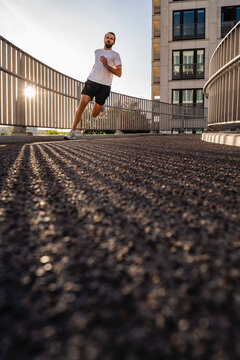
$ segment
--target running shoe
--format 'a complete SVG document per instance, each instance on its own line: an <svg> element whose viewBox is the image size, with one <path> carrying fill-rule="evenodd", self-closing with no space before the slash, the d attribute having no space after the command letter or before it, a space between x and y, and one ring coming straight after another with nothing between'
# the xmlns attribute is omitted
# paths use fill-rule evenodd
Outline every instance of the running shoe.
<svg viewBox="0 0 240 360"><path fill-rule="evenodd" d="M101 107L100 114L103 115L104 115L106 111L106 109L104 105Z"/></svg>
<svg viewBox="0 0 240 360"><path fill-rule="evenodd" d="M70 131L68 135L64 136L64 139L67 140L76 140L76 136L74 131Z"/></svg>

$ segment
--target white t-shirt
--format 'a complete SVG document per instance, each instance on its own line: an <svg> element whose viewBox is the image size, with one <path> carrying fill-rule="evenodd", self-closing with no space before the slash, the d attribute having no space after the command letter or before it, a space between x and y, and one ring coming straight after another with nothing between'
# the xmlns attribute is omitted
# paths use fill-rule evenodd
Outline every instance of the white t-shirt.
<svg viewBox="0 0 240 360"><path fill-rule="evenodd" d="M90 80L104 85L111 86L113 75L110 71L106 69L100 60L100 57L103 56L107 58L108 64L110 66L114 68L119 65L121 65L121 60L120 55L116 52L112 50L97 49L96 51L95 49L95 63L91 72L89 76L88 75L88 80Z"/></svg>

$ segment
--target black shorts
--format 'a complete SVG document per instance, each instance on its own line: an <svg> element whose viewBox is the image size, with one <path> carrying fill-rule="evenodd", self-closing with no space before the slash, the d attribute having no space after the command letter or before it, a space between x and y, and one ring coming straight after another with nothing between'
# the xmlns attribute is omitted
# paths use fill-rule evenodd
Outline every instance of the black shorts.
<svg viewBox="0 0 240 360"><path fill-rule="evenodd" d="M110 93L111 87L106 85L104 85L94 82L90 80L87 80L84 87L82 91L82 94L84 94L88 95L91 99L92 101L95 96L95 102L100 105L103 106Z"/></svg>

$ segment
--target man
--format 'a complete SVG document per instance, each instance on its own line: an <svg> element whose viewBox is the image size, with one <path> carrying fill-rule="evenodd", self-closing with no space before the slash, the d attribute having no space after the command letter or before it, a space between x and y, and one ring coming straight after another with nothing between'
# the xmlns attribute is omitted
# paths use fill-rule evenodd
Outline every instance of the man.
<svg viewBox="0 0 240 360"><path fill-rule="evenodd" d="M112 47L115 43L116 37L114 33L108 32L104 38L104 49L99 49L95 51L95 63L92 70L82 91L80 102L75 114L74 119L72 124L72 128L68 135L63 138L71 141L76 139L75 130L78 124L85 109L90 101L95 97L95 103L93 107L92 114L94 118L98 116L102 110L104 112L104 104L110 93L111 86L113 75L121 77L122 73L122 68L121 59L118 53L112 50Z"/></svg>

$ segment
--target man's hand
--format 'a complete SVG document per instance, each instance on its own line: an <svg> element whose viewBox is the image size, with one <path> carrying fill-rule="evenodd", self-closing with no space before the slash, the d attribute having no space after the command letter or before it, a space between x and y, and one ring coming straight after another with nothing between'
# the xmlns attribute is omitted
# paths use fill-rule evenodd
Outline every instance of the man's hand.
<svg viewBox="0 0 240 360"><path fill-rule="evenodd" d="M100 60L103 64L105 68L106 66L106 69L108 65L107 58L103 56L102 57L101 55Z"/></svg>
<svg viewBox="0 0 240 360"><path fill-rule="evenodd" d="M119 77L121 77L122 73L121 65L116 66L116 68L112 68L109 64L108 66L107 58L103 56L102 57L101 55L100 60L105 68L113 74Z"/></svg>

